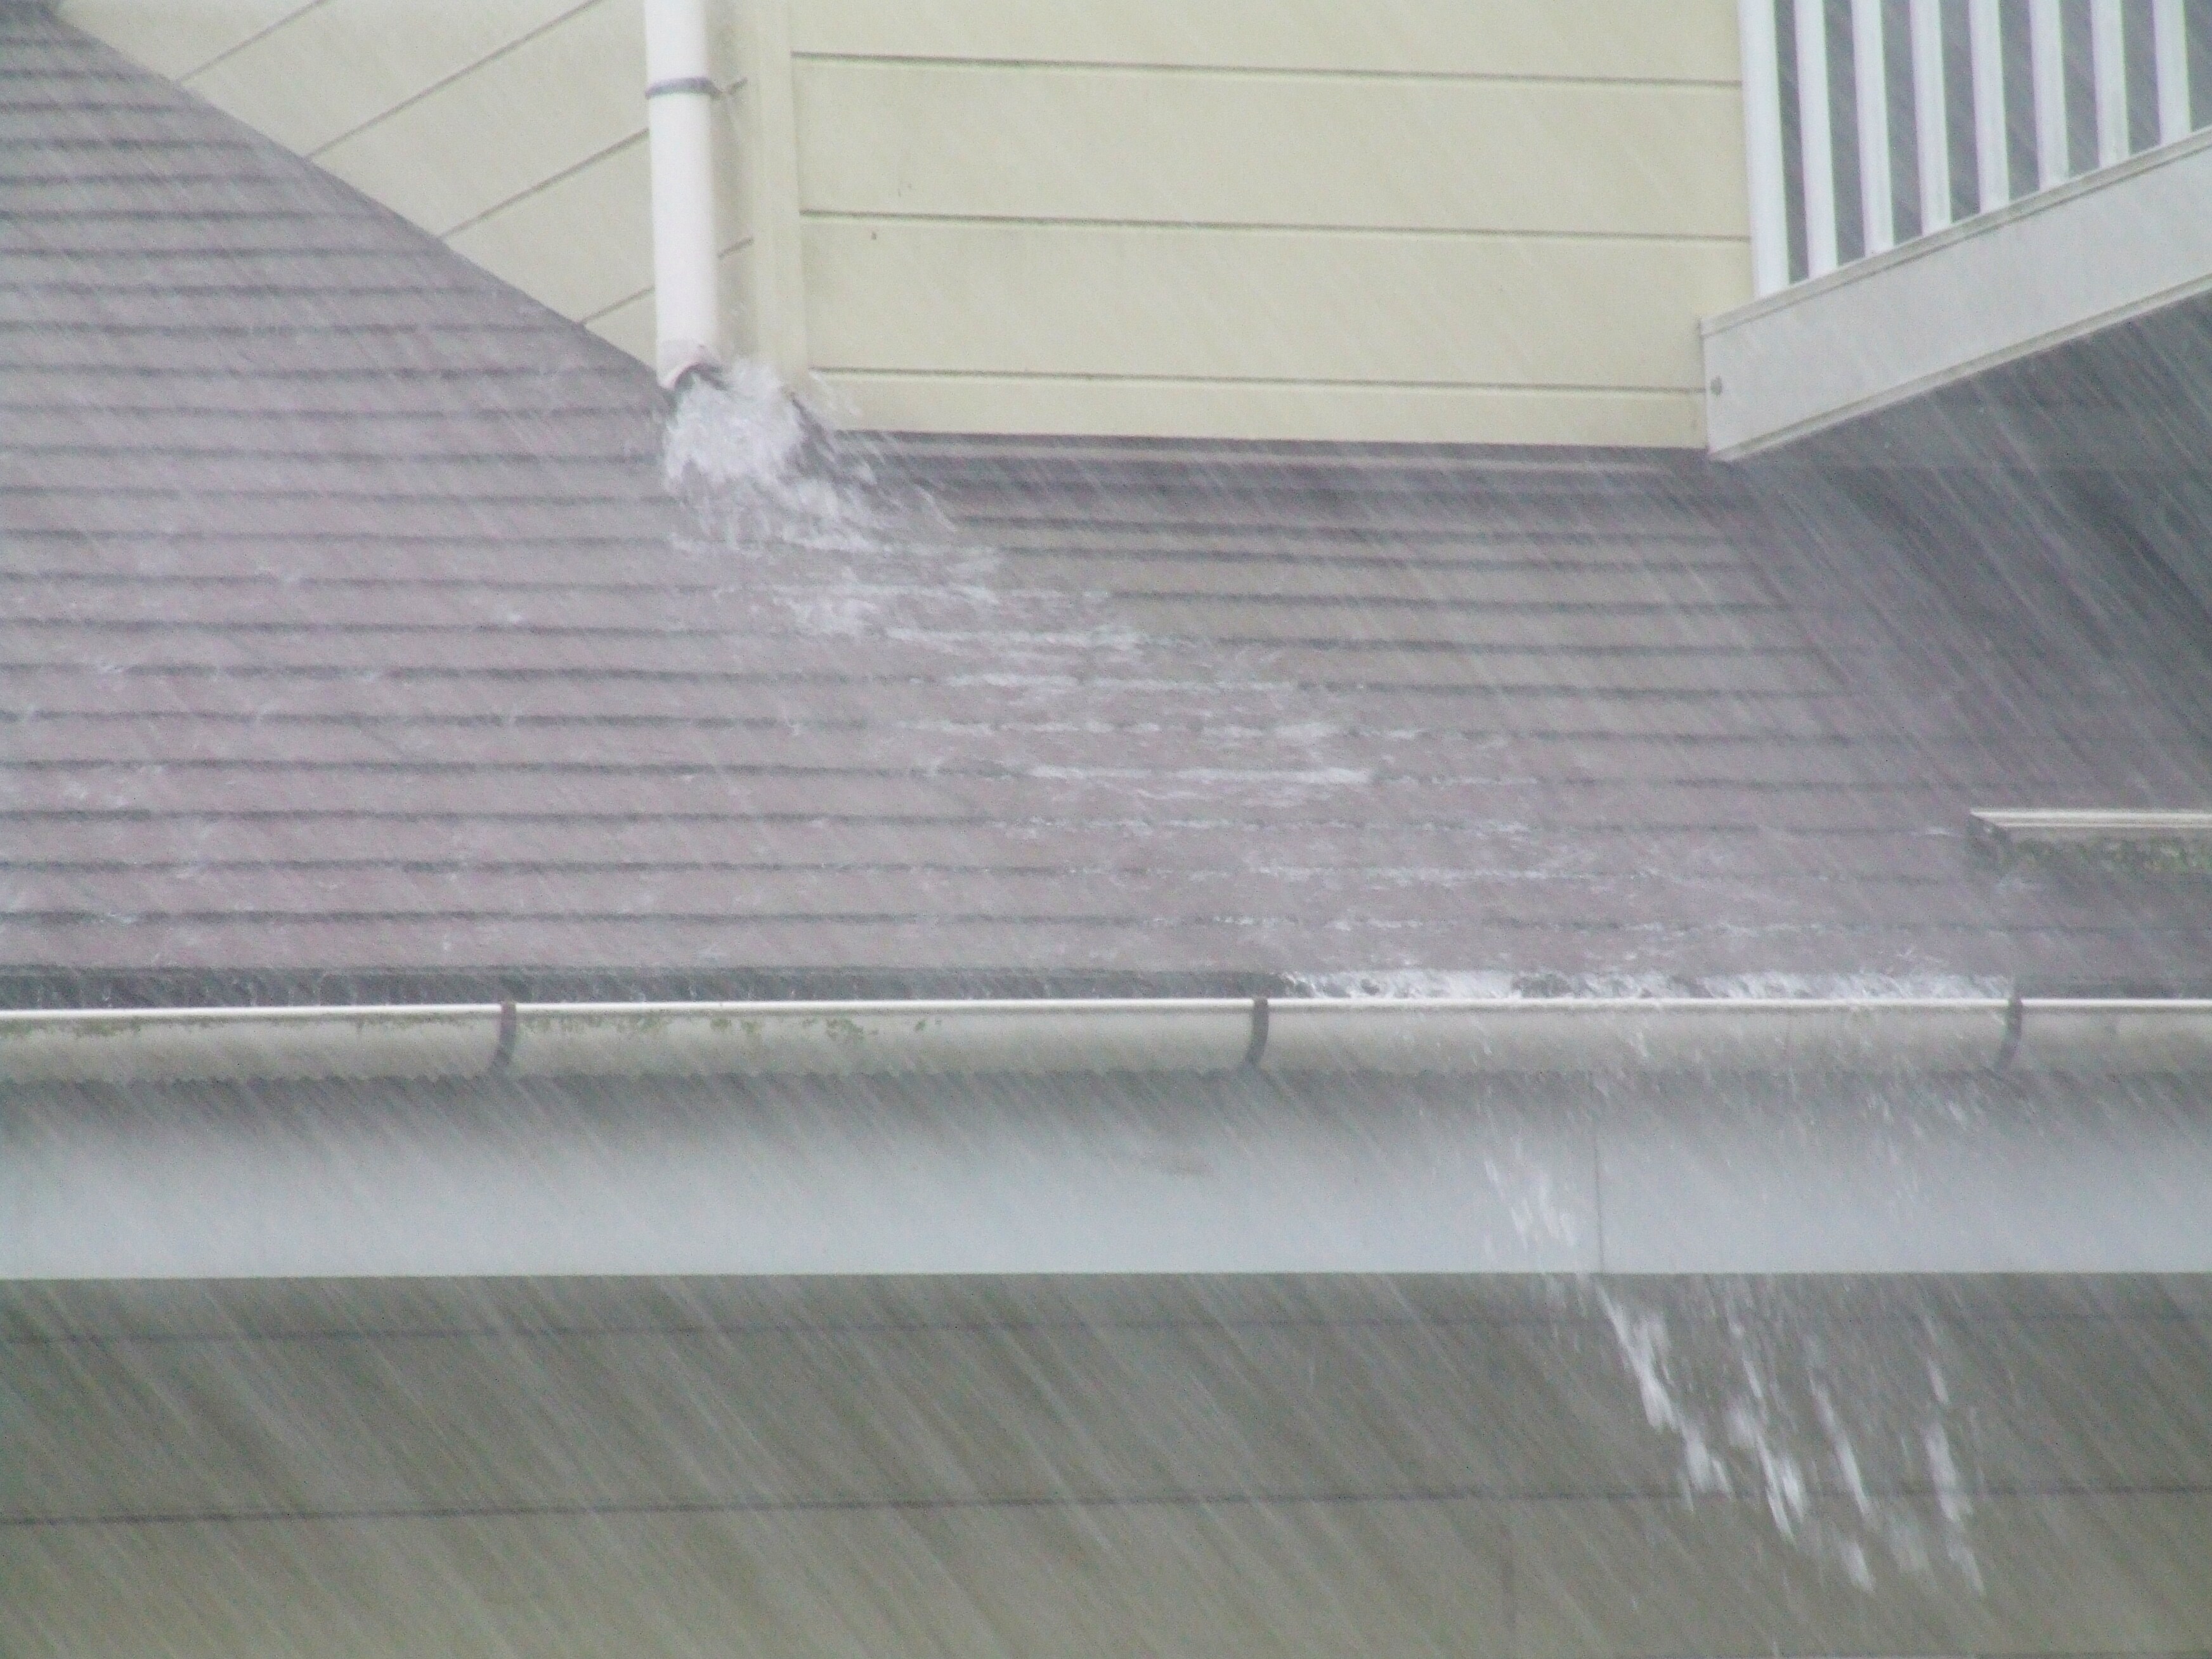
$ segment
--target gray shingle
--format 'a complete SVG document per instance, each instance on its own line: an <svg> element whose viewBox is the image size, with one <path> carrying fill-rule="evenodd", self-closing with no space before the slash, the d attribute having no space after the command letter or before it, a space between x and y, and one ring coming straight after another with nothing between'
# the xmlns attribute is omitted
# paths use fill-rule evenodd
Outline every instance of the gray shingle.
<svg viewBox="0 0 2212 1659"><path fill-rule="evenodd" d="M1255 975L1401 969L1654 975L2006 975L2106 981L2204 979L2212 902L2203 884L1991 872L1971 861L1964 815L1974 805L2203 805L2212 799L2212 661L2204 614L2100 509L2094 481L1876 472L1727 472L1677 456L918 439L846 444L878 477L885 527L857 540L731 539L661 483L662 397L642 369L319 173L48 18L0 9L0 970L56 976L174 970L221 994L330 975L541 974L606 987L1077 982L1254 983ZM921 483L936 514L890 507Z"/></svg>

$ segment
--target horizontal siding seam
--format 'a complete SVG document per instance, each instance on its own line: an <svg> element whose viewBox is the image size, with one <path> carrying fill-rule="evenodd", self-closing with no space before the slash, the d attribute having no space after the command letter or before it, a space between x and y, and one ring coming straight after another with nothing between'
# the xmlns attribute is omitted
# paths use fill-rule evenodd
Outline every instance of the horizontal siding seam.
<svg viewBox="0 0 2212 1659"><path fill-rule="evenodd" d="M1192 64L1099 60L993 58L953 56L793 52L793 64L865 64L882 67L966 69L1016 72L1058 72L1295 79L1310 81L1417 82L1448 83L1557 86L1568 88L1707 90L1739 94L1741 82L1735 78L1573 76L1528 72L1379 70L1231 64Z"/></svg>
<svg viewBox="0 0 2212 1659"><path fill-rule="evenodd" d="M301 18L322 9L330 0L308 0L306 4L253 32L176 77L179 84L189 87L192 79L210 70L237 53L272 35Z"/></svg>
<svg viewBox="0 0 2212 1659"><path fill-rule="evenodd" d="M475 228L520 204L532 199L627 150L635 149L645 143L647 135L642 125L637 131L601 150L539 181L460 222L434 234L449 244L453 239Z"/></svg>
<svg viewBox="0 0 2212 1659"><path fill-rule="evenodd" d="M593 312L575 319L580 325L588 327L623 307L650 295L655 291L653 284L647 285ZM717 259L725 259L751 246L756 238L749 233L727 246L719 249Z"/></svg>
<svg viewBox="0 0 2212 1659"><path fill-rule="evenodd" d="M1748 234L1521 229L1484 227L1436 227L1253 222L1033 216L1012 215L897 213L801 207L802 222L876 224L1010 226L1027 228L1287 234L1353 235L1468 240L1677 244L1698 246L1739 247L1748 246Z"/></svg>
<svg viewBox="0 0 2212 1659"><path fill-rule="evenodd" d="M483 56L383 109L379 113L328 140L307 153L309 159L319 159L331 149L366 131L542 36L562 27L582 13L613 0L581 0L555 18L517 37ZM642 88L639 95L642 106Z"/></svg>

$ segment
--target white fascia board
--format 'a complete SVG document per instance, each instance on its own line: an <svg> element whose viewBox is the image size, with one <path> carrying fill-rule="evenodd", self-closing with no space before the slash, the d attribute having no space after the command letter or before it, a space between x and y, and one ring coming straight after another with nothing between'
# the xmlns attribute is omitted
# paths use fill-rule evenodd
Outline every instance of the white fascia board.
<svg viewBox="0 0 2212 1659"><path fill-rule="evenodd" d="M1501 1137L1484 1113L1436 1112L1434 1095L1407 1086L1360 1097L1158 1078L1038 1081L559 1082L413 1091L386 1085L245 1094L169 1091L166 1098L40 1091L0 1098L0 1279L602 1275L981 1274L1321 1271L1589 1271L1598 1266L1588 1129L1572 1117L1516 1115Z"/></svg>
<svg viewBox="0 0 2212 1659"><path fill-rule="evenodd" d="M1745 457L2212 290L2212 131L2069 182L1704 321L1708 447L1720 459Z"/></svg>
<svg viewBox="0 0 2212 1659"><path fill-rule="evenodd" d="M1692 1109L1615 1109L1601 1133L1606 1271L1626 1274L2203 1273L2212 1269L2212 1122L2187 1089L2154 1090L2079 1080L2027 1093L1922 1084L1801 1094L1708 1097Z"/></svg>
<svg viewBox="0 0 2212 1659"><path fill-rule="evenodd" d="M2212 1122L2185 1086L2082 1081L2021 1091L1963 1079L1856 1079L1808 1087L1771 1079L1665 1086L1339 1077L1273 1081L1150 1079L590 1082L143 1092L17 1091L0 1097L0 1279L879 1274L1327 1273L2195 1273L2212 1270Z"/></svg>

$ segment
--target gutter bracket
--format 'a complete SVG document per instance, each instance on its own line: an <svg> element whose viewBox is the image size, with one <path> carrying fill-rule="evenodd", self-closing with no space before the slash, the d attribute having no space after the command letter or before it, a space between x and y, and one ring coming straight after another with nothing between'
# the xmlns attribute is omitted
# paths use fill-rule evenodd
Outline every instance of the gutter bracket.
<svg viewBox="0 0 2212 1659"><path fill-rule="evenodd" d="M1266 1050L1269 1031L1270 1012L1269 1000L1264 995L1258 995L1252 1000L1250 1038L1243 1059L1245 1067L1257 1068L1261 1064Z"/></svg>
<svg viewBox="0 0 2212 1659"><path fill-rule="evenodd" d="M2016 988L2008 1000L2004 1034L1997 1054L1991 1063L1990 1070L1994 1075L2002 1076L2007 1073L2016 1054L2021 1043L2024 1027L2024 1002L2021 995Z"/></svg>
<svg viewBox="0 0 2212 1659"><path fill-rule="evenodd" d="M512 999L501 1002L496 1046L488 1070L495 1076L510 1070L520 1033L519 1006Z"/></svg>

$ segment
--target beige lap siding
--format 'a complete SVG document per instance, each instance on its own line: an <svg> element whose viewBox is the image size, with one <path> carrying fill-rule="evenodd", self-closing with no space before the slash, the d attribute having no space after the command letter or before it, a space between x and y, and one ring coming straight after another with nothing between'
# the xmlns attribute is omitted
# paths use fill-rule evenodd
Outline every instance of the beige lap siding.
<svg viewBox="0 0 2212 1659"><path fill-rule="evenodd" d="M1697 319L1747 293L1734 9L1723 0L1562 9L1551 0L1389 0L1379 6L1143 0L1108 9L1039 7L1004 0L794 0L790 7L811 361L863 423L932 428L1301 438L1698 445Z"/></svg>
<svg viewBox="0 0 2212 1659"><path fill-rule="evenodd" d="M1871 1512L1862 1515L1817 1431L1772 1430L1803 1462L1810 1512L1778 1529L1747 1448L1729 1448L1739 1489L1684 1501L1680 1440L1647 1424L1630 1370L1597 1307L1476 1278L1395 1280L726 1281L361 1282L12 1292L0 1355L15 1395L0 1515L0 1651L27 1654L624 1655L673 1652L1494 1656L1500 1659L1660 1659L1686 1654L2185 1655L2212 1647L2212 1463L2203 1296L2180 1282L1939 1279L1928 1291L1847 1279L1780 1316L1762 1299L1735 1304L1774 1344L1754 1368L1784 1402L1822 1373L1821 1343L1850 1345L1838 1379ZM1738 1359L1705 1293L1682 1288L1669 1319L1678 1397L1714 1421ZM1918 1443L1944 1417L1972 1487L1970 1510L1947 1524ZM1632 1310L1668 1306L1650 1286L1618 1288ZM1873 1594L1852 1583L1850 1546L1865 1547ZM1924 1392L1939 1355L1948 1408Z"/></svg>
<svg viewBox="0 0 2212 1659"><path fill-rule="evenodd" d="M471 0L467 5L400 4L386 0L211 0L181 8L150 0L66 0L63 16L340 177L507 282L646 360L652 356L652 266L640 0ZM726 265L743 264L746 211L740 168L729 165L722 213ZM734 4L722 4L718 73L735 80ZM753 286L748 271L729 272L725 291L733 312Z"/></svg>
<svg viewBox="0 0 2212 1659"><path fill-rule="evenodd" d="M732 94L724 286L736 340L817 380L849 422L921 430L1701 446L1696 321L1748 295L1734 7L1723 0L1618 0L1595 11L1543 1L1131 0L1109 7L1038 6L1019 0L715 0ZM638 0L483 0L468 7L412 9L398 28L388 0L230 0L194 8L190 28L151 0L70 0L64 15L362 187L489 270L641 357L650 356L652 314Z"/></svg>

